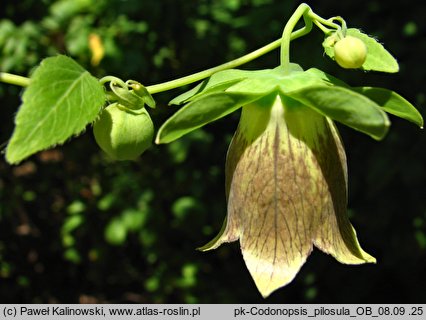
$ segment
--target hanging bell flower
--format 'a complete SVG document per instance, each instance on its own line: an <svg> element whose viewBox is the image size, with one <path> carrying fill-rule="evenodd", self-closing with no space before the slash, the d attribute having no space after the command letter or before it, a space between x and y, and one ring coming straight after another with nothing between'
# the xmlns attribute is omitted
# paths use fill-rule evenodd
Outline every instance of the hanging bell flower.
<svg viewBox="0 0 426 320"><path fill-rule="evenodd" d="M352 88L342 81L314 68L304 71L297 65L291 64L289 73L280 67L270 70L249 71L237 70L228 70L215 74L193 89L174 99L173 104L186 104L162 125L157 135L156 143L168 143L191 131L241 108L241 117L227 154L225 173L226 179L227 213L222 229L215 238L199 250L205 251L216 248L226 242L239 241L244 261L260 293L266 297L278 288L284 286L292 281L315 246L344 264L376 263L376 259L362 249L357 239L356 233L347 216L347 169L345 152L334 121L339 122L379 140L386 135L390 123L385 111L416 123L420 126L424 124L419 113L410 103L393 91L381 88L366 87Z"/></svg>
<svg viewBox="0 0 426 320"><path fill-rule="evenodd" d="M223 242L240 241L241 249L247 267L261 293L265 297L278 288L290 283L298 272L315 246L334 257L340 262L350 264L358 264L377 261L361 249L355 232L346 215L347 189L347 173L345 152L336 128L332 121L305 106L293 99L274 94L242 107L240 123L229 148L226 163L226 183L228 214L222 233L202 250L216 249Z"/></svg>

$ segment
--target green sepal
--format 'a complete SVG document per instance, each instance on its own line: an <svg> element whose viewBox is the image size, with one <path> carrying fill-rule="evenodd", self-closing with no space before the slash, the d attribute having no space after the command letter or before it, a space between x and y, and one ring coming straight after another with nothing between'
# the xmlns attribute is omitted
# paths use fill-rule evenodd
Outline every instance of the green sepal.
<svg viewBox="0 0 426 320"><path fill-rule="evenodd" d="M306 87L318 85L346 85L341 81L317 69L311 69L304 71L300 68L295 68L289 73L285 73L280 65L279 67L272 70L263 70L266 72L254 74L226 89L226 92L249 94L260 94L265 95L278 90L284 94L286 94Z"/></svg>
<svg viewBox="0 0 426 320"><path fill-rule="evenodd" d="M211 122L219 119L235 111L244 105L261 97L257 95L239 94L221 92L215 93L204 95L195 100L190 102L179 110L162 125L157 134L156 141L157 144L171 142L190 132L203 126Z"/></svg>
<svg viewBox="0 0 426 320"><path fill-rule="evenodd" d="M203 251L201 252L212 250L217 248L220 244L220 240L225 232L226 231L227 223L227 217L225 217L224 222L223 220L222 226L219 232L214 238L204 245L200 247L196 248L196 250Z"/></svg>
<svg viewBox="0 0 426 320"><path fill-rule="evenodd" d="M218 72L214 74L190 90L180 95L169 102L170 105L180 105L194 100L203 95L225 91L232 87L234 88L229 91L235 92L248 93L253 93L253 88L256 88L256 93L263 92L268 92L274 89L261 89L269 84L271 88L275 86L274 79L278 82L281 78L286 76L280 67L273 69L255 70L255 71L235 69L230 69ZM290 73L304 71L298 64L290 63ZM247 80L240 89L238 83L245 81ZM247 86L252 90L244 90ZM266 80L268 83L264 84L262 82ZM271 80L271 75L276 76Z"/></svg>
<svg viewBox="0 0 426 320"><path fill-rule="evenodd" d="M6 160L10 163L17 163L37 152L56 145L61 144L74 135L78 135L85 129L86 125L94 121L98 115L106 99L104 89L98 80L71 58L61 55L44 59L31 76L31 83L25 90L22 98L23 102L18 111L15 121L15 128L6 151Z"/></svg>
<svg viewBox="0 0 426 320"><path fill-rule="evenodd" d="M385 112L373 101L363 95L344 87L328 86L311 86L290 93L288 96L310 107L320 113L330 118L368 135L377 140L383 139L387 132L390 125L390 122Z"/></svg>
<svg viewBox="0 0 426 320"><path fill-rule="evenodd" d="M306 69L305 73L317 78L317 79L322 81L322 84L338 86L345 87L349 88L350 86L343 81L319 69L315 68L311 68L307 70Z"/></svg>
<svg viewBox="0 0 426 320"><path fill-rule="evenodd" d="M386 112L406 120L412 122L422 128L424 124L422 116L418 110L409 102L397 93L393 91L384 88L370 87L356 87L351 89L364 95L378 104Z"/></svg>
<svg viewBox="0 0 426 320"><path fill-rule="evenodd" d="M360 39L364 42L367 47L367 56L366 60L360 69L367 71L375 71L391 73L395 73L399 71L399 66L395 58L374 38L367 35L363 33L358 29L354 28L350 28L346 30L346 34ZM330 58L334 59L334 50L333 45L339 40L335 33L326 38L323 43L323 45L325 52Z"/></svg>
<svg viewBox="0 0 426 320"><path fill-rule="evenodd" d="M208 94L223 91L227 88L240 81L248 77L251 73L259 71L251 71L236 69L230 69L218 72L206 79L190 90L176 97L169 102L170 105L178 105L186 103L197 98L202 94Z"/></svg>

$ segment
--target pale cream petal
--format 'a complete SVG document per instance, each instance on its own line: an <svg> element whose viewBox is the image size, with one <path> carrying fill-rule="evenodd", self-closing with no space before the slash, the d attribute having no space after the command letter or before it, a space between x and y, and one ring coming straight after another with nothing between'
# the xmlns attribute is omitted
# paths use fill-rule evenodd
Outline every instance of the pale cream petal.
<svg viewBox="0 0 426 320"><path fill-rule="evenodd" d="M351 264L359 264L368 262L375 263L376 259L364 251L361 247L358 241L355 230L350 223L347 214L347 169L345 152L339 135L336 128L330 119L328 120L330 124L329 129L324 136L320 139L315 151L318 163L323 173L324 179L320 192L324 200L321 211L319 211L315 217L315 224L317 225L314 244L323 251L330 254L342 263Z"/></svg>
<svg viewBox="0 0 426 320"><path fill-rule="evenodd" d="M294 117L307 117L306 121L315 123L321 130L322 117L318 116L313 120L309 117L318 115L301 105L296 108L284 108L281 98L277 95L273 104L262 103L258 102L244 107L239 129L235 136L228 153L228 160L231 154L238 154L239 161L231 161L233 175L230 185L228 204L228 217L235 217L233 220L242 222L240 241L244 260L261 294L267 296L276 289L290 283L298 272L312 250L313 226L311 218L318 208L316 207L317 199L316 187L318 174L313 172L315 160L311 151L295 132L290 132L286 125L285 113L292 113ZM256 122L255 128L244 125ZM313 127L315 132L318 127Z"/></svg>

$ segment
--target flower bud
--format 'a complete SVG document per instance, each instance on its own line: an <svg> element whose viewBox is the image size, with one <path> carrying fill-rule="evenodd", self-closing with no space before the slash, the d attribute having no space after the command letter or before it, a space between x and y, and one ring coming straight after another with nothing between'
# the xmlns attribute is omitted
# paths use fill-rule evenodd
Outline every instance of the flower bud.
<svg viewBox="0 0 426 320"><path fill-rule="evenodd" d="M351 69L360 68L364 63L366 59L367 55L367 47L361 39L351 36L346 36L346 37L336 42L334 46L334 56L337 63L342 67L347 69Z"/></svg>
<svg viewBox="0 0 426 320"><path fill-rule="evenodd" d="M101 114L99 119L94 124L93 129L96 142L102 150L114 159L119 160L134 160L144 152L152 143L154 132L154 127L151 119L145 108L136 111L126 109L118 103L113 103L104 109Z"/></svg>

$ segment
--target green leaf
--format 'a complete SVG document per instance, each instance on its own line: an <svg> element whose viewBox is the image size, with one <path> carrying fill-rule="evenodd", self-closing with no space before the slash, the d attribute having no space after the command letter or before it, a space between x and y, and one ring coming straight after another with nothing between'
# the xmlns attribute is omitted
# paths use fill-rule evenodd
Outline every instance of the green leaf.
<svg viewBox="0 0 426 320"><path fill-rule="evenodd" d="M6 158L9 163L17 163L29 156L41 150L63 143L69 138L82 132L87 125L95 120L105 100L105 94L103 88L96 78L69 57L59 56L44 59L32 76L30 84L26 89L23 95L23 101L15 120L16 126L6 151Z"/></svg>
<svg viewBox="0 0 426 320"><path fill-rule="evenodd" d="M156 143L169 143L194 130L223 117L233 112L242 106L259 98L257 95L235 94L221 92L204 95L186 105L179 110L165 122L159 130L156 139Z"/></svg>
<svg viewBox="0 0 426 320"><path fill-rule="evenodd" d="M363 33L358 29L354 28L348 28L346 34L360 39L364 42L367 47L367 57L361 69L368 71L377 71L382 72L395 73L399 71L399 66L395 58L374 38L367 35ZM330 58L334 59L334 51L333 47L336 40L337 40L334 34L325 39L323 44L325 52Z"/></svg>
<svg viewBox="0 0 426 320"><path fill-rule="evenodd" d="M180 95L172 100L169 104L182 104L196 99L202 95L221 92L225 91L232 87L229 92L236 92L253 94L254 89L256 94L268 92L274 89L279 84L283 77L285 78L289 76L283 72L281 67L273 69L256 70L252 71L248 70L230 69L218 72L214 74L192 89ZM298 64L290 63L291 76L297 73L302 74L303 70ZM241 82L245 83L241 86L237 86Z"/></svg>
<svg viewBox="0 0 426 320"><path fill-rule="evenodd" d="M421 115L417 109L409 102L397 93L393 91L384 88L368 87L357 87L351 89L362 94L375 102L385 111L396 116L401 118L412 122L422 128L424 124L423 119Z"/></svg>
<svg viewBox="0 0 426 320"><path fill-rule="evenodd" d="M388 117L375 102L360 94L346 88L331 86L311 86L288 94L288 96L297 100L326 116L332 119L340 122L354 129L369 135L375 139L380 140L385 136L390 125Z"/></svg>
<svg viewBox="0 0 426 320"><path fill-rule="evenodd" d="M144 107L145 102L143 98L132 91L134 90L129 90L126 88L122 88L118 86L111 86L112 90L116 95L117 97L116 101L117 101L122 105L130 109L134 110L138 110Z"/></svg>

